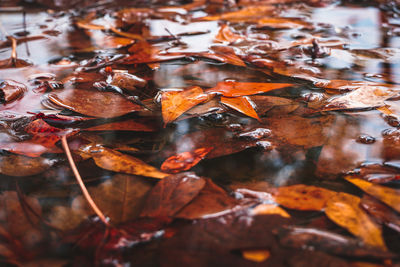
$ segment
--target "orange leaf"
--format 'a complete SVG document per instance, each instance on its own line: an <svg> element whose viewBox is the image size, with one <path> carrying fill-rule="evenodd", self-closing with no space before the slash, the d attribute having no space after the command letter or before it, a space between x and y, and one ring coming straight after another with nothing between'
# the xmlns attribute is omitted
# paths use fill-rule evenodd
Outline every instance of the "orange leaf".
<svg viewBox="0 0 400 267"><path fill-rule="evenodd" d="M225 104L225 105L242 113L248 116L256 119L260 121L260 119L254 109L254 104L248 97L245 96L241 97L233 98L221 97L221 103Z"/></svg>
<svg viewBox="0 0 400 267"><path fill-rule="evenodd" d="M275 204L260 204L253 209L251 210L251 214L256 215L268 215L275 214L279 215L283 217L289 218L291 217L286 211Z"/></svg>
<svg viewBox="0 0 400 267"><path fill-rule="evenodd" d="M399 189L395 189L380 185L374 184L364 180L356 178L347 177L346 180L352 183L368 194L378 199L384 203L391 207L398 212L400 212L400 191Z"/></svg>
<svg viewBox="0 0 400 267"><path fill-rule="evenodd" d="M130 119L122 121L112 122L83 129L85 131L138 131L149 132L156 131L158 128L154 122L152 121L147 120L138 118L139 119Z"/></svg>
<svg viewBox="0 0 400 267"><path fill-rule="evenodd" d="M176 173L188 170L194 166L199 162L214 148L210 147L207 147L209 148L199 148L191 152L184 152L169 158L162 164L161 169L163 171L169 173Z"/></svg>
<svg viewBox="0 0 400 267"><path fill-rule="evenodd" d="M214 87L207 90L206 93L214 93L221 94L226 97L235 97L251 95L269 92L269 91L282 88L287 87L293 86L293 84L281 83L263 83L243 82L223 81L225 82L220 82Z"/></svg>
<svg viewBox="0 0 400 267"><path fill-rule="evenodd" d="M259 26L268 27L276 29L290 29L303 28L310 29L311 27L310 23L305 22L299 19L293 18L263 18L258 21Z"/></svg>
<svg viewBox="0 0 400 267"><path fill-rule="evenodd" d="M266 15L270 14L274 11L274 7L269 5L259 5L257 6L251 6L245 7L240 10L231 12L226 12L218 15L202 17L201 20L216 20L241 21L254 20L255 17L262 17Z"/></svg>
<svg viewBox="0 0 400 267"><path fill-rule="evenodd" d="M165 124L169 123L177 119L181 115L185 112L198 104L207 101L208 97L203 91L200 87L195 86L190 88L183 91L171 91L163 92L161 101L162 107L162 114Z"/></svg>
<svg viewBox="0 0 400 267"><path fill-rule="evenodd" d="M243 39L243 37L241 35L233 33L228 25L224 24L225 25L222 25L218 33L215 37L215 41L220 42L226 42L231 43L241 39Z"/></svg>
<svg viewBox="0 0 400 267"><path fill-rule="evenodd" d="M360 198L346 193L338 193L331 197L326 206L325 212L328 217L337 224L345 228L350 232L363 240L366 244L379 247L386 250L386 247L382 235L381 227L372 220L363 209L360 208Z"/></svg>
<svg viewBox="0 0 400 267"><path fill-rule="evenodd" d="M107 170L129 174L137 175L155 178L161 179L169 175L168 174L161 172L153 166L149 165L141 160L132 156L110 149L100 146L95 146L89 148L86 152L92 156L97 166Z"/></svg>
<svg viewBox="0 0 400 267"><path fill-rule="evenodd" d="M330 199L337 194L336 192L319 187L314 186L310 186L299 184L295 185L277 188L276 194L274 192L275 202L288 208L298 210L312 210L319 211L324 209L329 199Z"/></svg>

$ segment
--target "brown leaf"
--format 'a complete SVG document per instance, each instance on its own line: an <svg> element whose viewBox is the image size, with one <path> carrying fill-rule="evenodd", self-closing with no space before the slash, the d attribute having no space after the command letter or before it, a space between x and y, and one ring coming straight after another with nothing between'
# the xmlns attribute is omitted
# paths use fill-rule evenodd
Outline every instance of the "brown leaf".
<svg viewBox="0 0 400 267"><path fill-rule="evenodd" d="M120 121L107 123L87 128L83 129L85 131L136 131L151 132L156 131L160 128L154 123L155 122L150 120L139 118L137 119L131 119Z"/></svg>
<svg viewBox="0 0 400 267"><path fill-rule="evenodd" d="M363 197L361 200L360 206L370 214L378 223L383 224L392 229L400 233L400 216L396 213L389 207L372 197L366 194L365 193Z"/></svg>
<svg viewBox="0 0 400 267"><path fill-rule="evenodd" d="M354 235L360 238L365 244L378 247L386 251L386 247L382 235L381 227L374 222L365 212L364 210L360 208L360 198L346 193L338 193L330 198L325 209L326 215L334 222L347 230Z"/></svg>
<svg viewBox="0 0 400 267"><path fill-rule="evenodd" d="M179 212L175 214L175 217L189 219L197 219L207 217L207 218L212 217L218 216L220 212L228 212L238 204L238 201L232 197L228 195L228 193L220 187L213 183L210 179L206 179L206 183L204 187L200 192L190 203L183 207Z"/></svg>
<svg viewBox="0 0 400 267"><path fill-rule="evenodd" d="M398 92L390 89L380 87L368 86L361 86L360 88L349 93L338 97L333 97L327 100L328 103L322 108L323 111L332 110L337 110L360 109L380 107L385 105L384 101L397 95L398 95Z"/></svg>
<svg viewBox="0 0 400 267"><path fill-rule="evenodd" d="M142 87L146 86L147 82L147 81L143 79L132 74L126 73L115 73L113 76L111 84L127 90L130 91L134 91L138 87L142 88Z"/></svg>
<svg viewBox="0 0 400 267"><path fill-rule="evenodd" d="M281 83L253 83L243 82L223 81L225 82L220 82L214 87L207 90L206 89L206 93L214 93L221 94L226 97L235 97L251 95L265 93L269 91L283 88L293 86L293 84Z"/></svg>
<svg viewBox="0 0 400 267"><path fill-rule="evenodd" d="M173 216L178 212L186 205L196 197L206 184L205 179L197 176L193 173L188 172L170 176L160 181L150 192L146 200L141 216L144 217L160 217Z"/></svg>
<svg viewBox="0 0 400 267"><path fill-rule="evenodd" d="M2 103L6 103L14 100L22 96L27 90L26 86L24 84L11 80L0 80L0 93L1 91L0 98L0 102Z"/></svg>
<svg viewBox="0 0 400 267"><path fill-rule="evenodd" d="M258 21L258 25L261 27L266 27L276 29L294 29L298 28L303 29L312 29L312 25L309 23L297 18L275 17L277 18L263 18L259 20Z"/></svg>
<svg viewBox="0 0 400 267"><path fill-rule="evenodd" d="M117 117L128 113L142 110L143 108L140 106L131 102L120 95L110 92L104 92L76 89L71 90L64 90L60 92L49 94L49 99L55 104L64 108L89 116L107 118Z"/></svg>
<svg viewBox="0 0 400 267"><path fill-rule="evenodd" d="M118 49L124 47L125 47L134 43L134 40L132 39L120 37L112 36L102 36L101 38L97 38L95 39L96 45L103 49Z"/></svg>
<svg viewBox="0 0 400 267"><path fill-rule="evenodd" d="M313 210L318 211L322 210L326 207L327 203L331 198L337 194L336 192L319 187L313 186L309 186L301 184L296 185L277 188L273 195L276 203L288 208L298 210Z"/></svg>
<svg viewBox="0 0 400 267"><path fill-rule="evenodd" d="M220 29L215 37L215 41L220 42L226 42L231 43L235 42L239 40L243 40L244 38L244 37L238 34L234 33L228 25L225 24L221 26Z"/></svg>
<svg viewBox="0 0 400 267"><path fill-rule="evenodd" d="M324 251L331 254L342 256L347 256L359 258L364 258L389 259L397 256L393 253L387 252L376 247L363 244L359 240L340 235L332 232L311 228L293 227L287 226L279 229L278 234L280 242L282 245L294 248L312 248L318 250Z"/></svg>
<svg viewBox="0 0 400 267"><path fill-rule="evenodd" d="M168 173L176 173L188 170L199 163L213 148L211 147L207 147L209 148L200 148L190 152L183 152L177 155L170 157L166 160L164 162L161 166L161 170Z"/></svg>
<svg viewBox="0 0 400 267"><path fill-rule="evenodd" d="M110 218L110 222L115 225L136 219L142 209L147 195L153 184L141 177L122 174L116 174L110 179L97 186L88 188L89 193L98 207L106 216ZM54 208L50 217L51 224L63 230L69 230L73 229L77 226L89 215L94 215L93 211L88 205L86 200L81 195L72 200L71 207L65 207L59 206Z"/></svg>
<svg viewBox="0 0 400 267"><path fill-rule="evenodd" d="M261 5L255 6L246 6L241 9L237 11L227 12L225 12L221 14L213 16L208 16L200 18L203 20L225 20L238 22L245 21L252 21L256 19L258 17L263 17L267 15L270 15L274 9L272 6L266 5Z"/></svg>
<svg viewBox="0 0 400 267"><path fill-rule="evenodd" d="M41 157L37 157L33 158L20 155L8 155L6 156L0 156L0 173L10 176L21 177L35 175L43 172L51 167L55 162L55 160L53 160Z"/></svg>
<svg viewBox="0 0 400 267"><path fill-rule="evenodd" d="M171 91L163 92L161 101L162 107L162 113L165 124L169 123L177 119L181 115L185 112L198 104L202 103L208 99L208 97L203 91L200 87L195 86L190 88L183 91Z"/></svg>
<svg viewBox="0 0 400 267"><path fill-rule="evenodd" d="M90 155L94 160L97 166L107 170L129 174L137 175L161 179L169 175L168 174L161 172L154 167L149 165L141 160L132 156L125 154L119 152L111 149L100 146L94 146L85 151L84 152Z"/></svg>
<svg viewBox="0 0 400 267"><path fill-rule="evenodd" d="M258 115L254 109L254 104L248 97L244 96L242 97L231 98L225 97L221 97L221 103L244 114L248 116L256 119L260 121L260 119Z"/></svg>
<svg viewBox="0 0 400 267"><path fill-rule="evenodd" d="M364 180L356 178L348 177L346 177L346 180L350 182L365 192L381 201L391 207L398 212L400 212L400 191L399 189L395 189L385 186L374 184Z"/></svg>

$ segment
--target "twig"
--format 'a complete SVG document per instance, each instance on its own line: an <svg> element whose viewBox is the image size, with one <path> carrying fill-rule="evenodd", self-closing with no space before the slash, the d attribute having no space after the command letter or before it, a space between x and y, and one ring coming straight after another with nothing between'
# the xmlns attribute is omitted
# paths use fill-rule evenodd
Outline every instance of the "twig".
<svg viewBox="0 0 400 267"><path fill-rule="evenodd" d="M88 201L89 205L100 219L106 226L110 226L108 221L102 212L97 206L87 190L87 189L79 173L71 154L67 141L66 136L63 136L61 140L62 144L62 146L65 152L70 165L76 179L81 189L83 194L87 201Z"/></svg>
<svg viewBox="0 0 400 267"><path fill-rule="evenodd" d="M26 12L24 9L23 14L23 22L24 36L27 36L25 35L29 32L27 32L26 19ZM25 42L25 46L27 55L30 56L30 52L28 44L28 42Z"/></svg>

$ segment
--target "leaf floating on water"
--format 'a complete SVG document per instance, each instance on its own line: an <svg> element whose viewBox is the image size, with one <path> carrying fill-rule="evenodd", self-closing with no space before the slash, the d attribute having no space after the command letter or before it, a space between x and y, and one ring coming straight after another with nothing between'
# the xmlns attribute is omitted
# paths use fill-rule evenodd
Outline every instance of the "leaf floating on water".
<svg viewBox="0 0 400 267"><path fill-rule="evenodd" d="M266 5L259 5L257 6L250 6L244 7L240 10L236 11L228 12L223 13L219 15L202 17L201 20L224 20L236 22L253 21L258 17L263 17L272 13L274 9L272 6Z"/></svg>
<svg viewBox="0 0 400 267"><path fill-rule="evenodd" d="M214 87L207 90L206 89L206 93L210 93L210 94L214 93L221 94L226 97L235 97L251 95L265 93L274 90L293 86L293 84L281 83L254 83L240 82L226 81L224 82L220 82Z"/></svg>
<svg viewBox="0 0 400 267"><path fill-rule="evenodd" d="M221 26L219 31L217 35L215 37L215 41L224 43L222 42L232 43L242 39L242 40L245 39L241 35L234 33L228 25L225 24Z"/></svg>
<svg viewBox="0 0 400 267"><path fill-rule="evenodd" d="M11 80L0 80L0 103L7 103L16 99L22 96L27 90L26 86L24 84Z"/></svg>
<svg viewBox="0 0 400 267"><path fill-rule="evenodd" d="M129 174L137 175L161 179L169 175L168 174L161 172L153 166L149 165L141 160L132 156L125 154L119 152L111 149L99 146L94 146L85 151L87 153L93 158L97 166L107 170Z"/></svg>
<svg viewBox="0 0 400 267"><path fill-rule="evenodd" d="M384 101L389 99L399 94L400 92L389 89L380 87L368 86L361 86L360 88L342 96L336 97L332 97L328 102L322 109L323 111L334 110L364 109L369 108L373 108L380 107L385 105Z"/></svg>
<svg viewBox="0 0 400 267"><path fill-rule="evenodd" d="M150 191L141 214L142 217L160 217L173 216L196 197L204 187L206 184L206 180L197 176L193 173L188 172L170 176L162 180Z"/></svg>
<svg viewBox="0 0 400 267"><path fill-rule="evenodd" d="M273 194L275 202L283 206L291 209L300 210L313 210L318 211L323 210L326 206L328 201L337 194L336 192L319 187L313 186L309 186L301 184L296 185L277 188L275 193Z"/></svg>
<svg viewBox="0 0 400 267"><path fill-rule="evenodd" d="M259 27L266 27L274 29L295 29L297 28L312 29L312 25L309 25L311 24L300 19L294 18L263 18L259 20L258 19L258 23Z"/></svg>
<svg viewBox="0 0 400 267"><path fill-rule="evenodd" d="M131 112L139 111L143 109L142 107L126 99L121 95L110 92L103 92L79 89L74 89L72 90L64 90L60 92L48 94L50 101L59 106L81 114L94 117L109 118L121 116Z"/></svg>
<svg viewBox="0 0 400 267"><path fill-rule="evenodd" d="M279 215L286 218L290 218L291 217L285 210L274 204L260 204L251 210L251 214L256 215L269 215L274 214Z"/></svg>
<svg viewBox="0 0 400 267"><path fill-rule="evenodd" d="M169 123L175 120L186 111L199 104L206 101L209 97L205 94L201 88L196 86L182 91L171 91L163 92L161 100L162 108L162 113L165 124Z"/></svg>
<svg viewBox="0 0 400 267"><path fill-rule="evenodd" d="M365 244L378 247L382 249L386 250L386 246L383 239L381 227L372 220L364 210L360 208L361 198L345 193L338 193L331 197L327 203L325 210L326 215L335 223L346 229L354 235L360 238Z"/></svg>
<svg viewBox="0 0 400 267"><path fill-rule="evenodd" d="M214 148L211 147L207 148L200 148L190 152L183 152L175 156L173 156L167 159L161 166L161 170L168 173L176 173L188 170L199 163L199 162Z"/></svg>
<svg viewBox="0 0 400 267"><path fill-rule="evenodd" d="M122 121L114 122L107 123L87 128L81 130L88 131L135 131L152 132L156 131L161 127L157 127L157 125L152 121L151 121L144 119L138 118L140 119L130 119Z"/></svg>
<svg viewBox="0 0 400 267"><path fill-rule="evenodd" d="M260 121L260 119L258 115L254 109L254 104L248 97L244 96L242 97L231 98L225 97L221 97L221 103L244 114L248 116L256 119Z"/></svg>
<svg viewBox="0 0 400 267"><path fill-rule="evenodd" d="M374 184L364 180L356 178L348 177L345 179L358 187L365 192L381 201L391 207L398 212L400 212L400 191L399 189L395 189L385 186Z"/></svg>

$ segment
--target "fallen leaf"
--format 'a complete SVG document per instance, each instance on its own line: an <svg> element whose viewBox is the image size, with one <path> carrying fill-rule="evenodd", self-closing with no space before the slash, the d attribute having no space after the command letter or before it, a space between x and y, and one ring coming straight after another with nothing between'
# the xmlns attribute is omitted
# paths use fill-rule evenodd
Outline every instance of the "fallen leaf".
<svg viewBox="0 0 400 267"><path fill-rule="evenodd" d="M199 162L214 148L211 147L207 148L200 148L190 152L183 152L175 156L170 157L166 160L164 162L161 166L161 170L168 173L176 173L188 170L199 163Z"/></svg>
<svg viewBox="0 0 400 267"><path fill-rule="evenodd" d="M274 9L272 6L266 5L260 5L254 6L256 5L252 6L246 6L241 9L237 11L227 12L225 12L221 14L213 16L206 16L201 18L201 20L224 20L238 22L249 21L253 21L257 19L257 17L263 17L267 15L270 15Z"/></svg>
<svg viewBox="0 0 400 267"><path fill-rule="evenodd" d="M372 197L366 194L365 194L361 200L360 206L379 223L383 224L392 229L400 233L400 216L396 213L389 207Z"/></svg>
<svg viewBox="0 0 400 267"><path fill-rule="evenodd" d="M201 190L199 194L188 204L178 211L174 216L179 218L192 219L206 218L215 217L219 215L223 212L229 212L238 204L239 204L237 200L230 196L229 196L227 192L220 187L213 183L210 179L206 179L205 186Z"/></svg>
<svg viewBox="0 0 400 267"><path fill-rule="evenodd" d="M341 110L358 109L373 108L380 107L385 105L384 101L395 96L399 94L399 92L385 88L369 86L361 86L360 88L349 93L341 96L336 96L331 98L327 100L327 104L322 108L323 111L334 110Z"/></svg>
<svg viewBox="0 0 400 267"><path fill-rule="evenodd" d="M103 36L99 38L96 38L95 41L96 45L103 49L117 49L125 47L134 43L134 40L127 38L112 36Z"/></svg>
<svg viewBox="0 0 400 267"><path fill-rule="evenodd" d="M106 123L99 125L83 129L81 130L88 131L137 131L150 132L157 131L159 127L157 127L156 123L150 120L139 118L137 119L129 119L121 121Z"/></svg>
<svg viewBox="0 0 400 267"><path fill-rule="evenodd" d="M334 222L347 230L354 235L360 238L365 244L378 247L386 251L386 247L382 235L381 227L374 222L359 205L360 205L361 198L345 193L338 193L330 198L325 209L325 214Z"/></svg>
<svg viewBox="0 0 400 267"><path fill-rule="evenodd" d="M231 43L235 42L239 40L243 40L244 38L244 37L238 34L234 33L228 25L225 24L220 27L220 28L217 35L215 37L215 41L220 42L224 42Z"/></svg>
<svg viewBox="0 0 400 267"><path fill-rule="evenodd" d="M206 180L197 176L193 173L188 172L169 176L157 183L155 187L150 192L147 198L142 212L140 217L162 217L173 216L196 197L206 184Z"/></svg>
<svg viewBox="0 0 400 267"><path fill-rule="evenodd" d="M100 146L93 146L83 152L90 155L93 159L97 166L107 170L129 174L137 175L161 179L169 175L168 174L161 172L154 167L149 165L141 160L132 156L125 154L119 152L111 149Z"/></svg>
<svg viewBox="0 0 400 267"><path fill-rule="evenodd" d="M248 116L256 119L260 121L260 119L258 115L254 109L255 105L248 97L244 96L242 97L229 98L227 97L221 97L221 103L244 114Z"/></svg>
<svg viewBox="0 0 400 267"><path fill-rule="evenodd" d="M161 100L162 108L162 113L165 124L169 123L177 119L181 115L185 112L198 104L207 101L208 97L203 91L200 87L195 86L195 87L190 88L183 91L171 91L163 92Z"/></svg>
<svg viewBox="0 0 400 267"><path fill-rule="evenodd" d="M50 168L57 161L41 157L36 157L34 158L21 155L15 155L11 154L6 156L0 156L0 173L10 176L21 177L34 175L39 174Z"/></svg>
<svg viewBox="0 0 400 267"><path fill-rule="evenodd" d="M310 186L299 184L295 185L277 188L273 194L275 202L283 206L291 209L300 210L313 210L318 211L323 210L326 206L328 201L337 194L336 192L319 187L314 186Z"/></svg>
<svg viewBox="0 0 400 267"><path fill-rule="evenodd" d="M285 246L295 248L303 248L320 250L334 255L354 257L359 258L389 259L397 256L395 254L385 251L380 248L363 244L359 240L340 235L335 233L313 228L308 228L288 226L279 229L277 233L280 243Z"/></svg>
<svg viewBox="0 0 400 267"><path fill-rule="evenodd" d="M243 252L242 250L242 255L245 259L256 262L263 262L267 260L270 256L270 252L267 250L244 250Z"/></svg>
<svg viewBox="0 0 400 267"><path fill-rule="evenodd" d="M111 84L127 90L129 91L133 91L137 89L137 87L143 88L142 87L146 86L147 82L147 81L139 77L132 74L126 73L115 73L112 78L112 80Z"/></svg>
<svg viewBox="0 0 400 267"><path fill-rule="evenodd" d="M358 177L365 180L369 182L381 184L379 183L386 183L392 181L400 180L399 169L395 167L386 165L384 164L372 163L370 164L363 164L358 168L354 169L353 172L357 174Z"/></svg>
<svg viewBox="0 0 400 267"><path fill-rule="evenodd" d="M391 207L398 212L400 212L400 191L399 189L395 189L385 186L374 184L364 180L356 178L348 177L346 177L346 180L350 182L365 192L381 201Z"/></svg>
<svg viewBox="0 0 400 267"><path fill-rule="evenodd" d="M251 214L256 215L269 215L274 214L279 215L286 218L290 218L291 217L285 210L274 204L260 204L251 210Z"/></svg>
<svg viewBox="0 0 400 267"><path fill-rule="evenodd" d="M225 82L220 82L214 87L207 90L206 89L206 93L210 94L214 93L221 94L226 97L235 97L251 95L265 93L274 90L293 86L293 84L281 83L253 83L243 82L223 81Z"/></svg>
<svg viewBox="0 0 400 267"><path fill-rule="evenodd" d="M258 19L258 23L259 27L266 27L276 29L298 29L296 28L305 29L312 29L312 25L309 23L303 20L297 18L277 17L275 18L263 18L259 20Z"/></svg>
<svg viewBox="0 0 400 267"><path fill-rule="evenodd" d="M72 90L64 90L60 92L48 94L49 100L59 106L73 111L82 114L89 116L105 118L109 118L121 116L128 113L142 110L142 107L129 101L122 96L111 92L103 92L87 90L74 89Z"/></svg>
<svg viewBox="0 0 400 267"><path fill-rule="evenodd" d="M22 96L27 90L26 86L24 84L11 80L0 80L0 103L7 103L16 99Z"/></svg>

